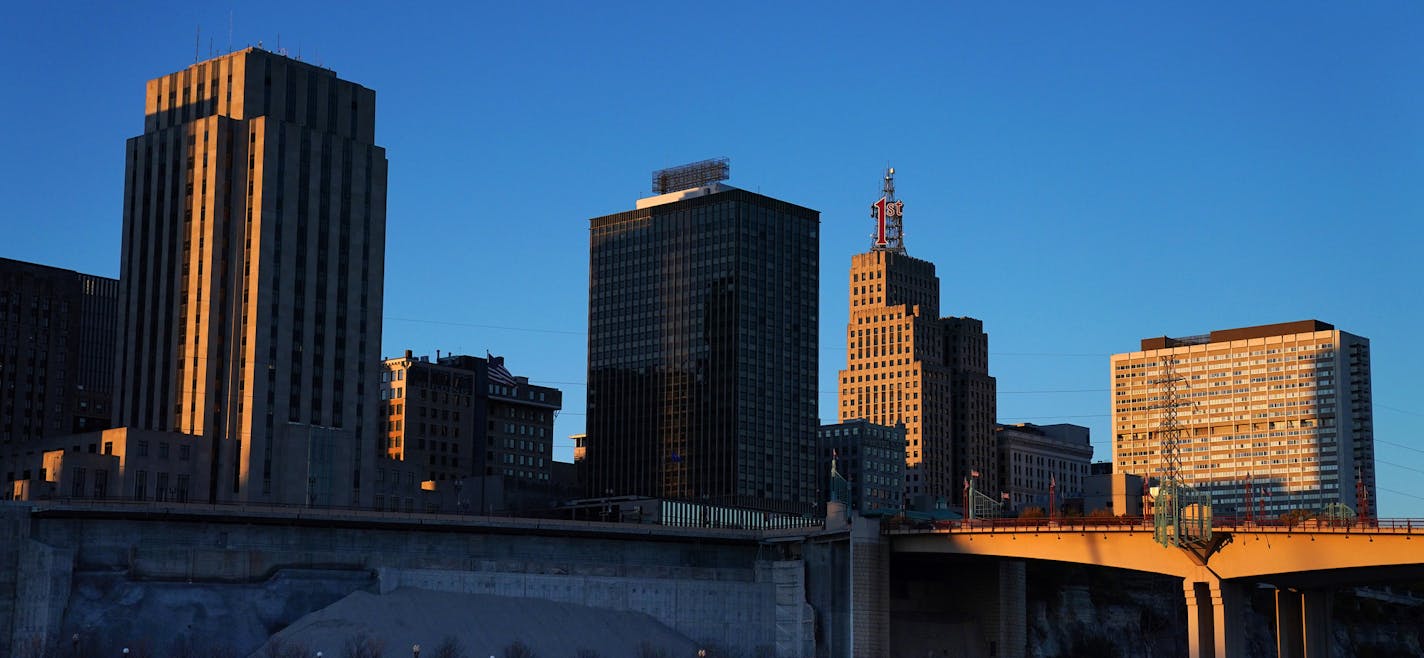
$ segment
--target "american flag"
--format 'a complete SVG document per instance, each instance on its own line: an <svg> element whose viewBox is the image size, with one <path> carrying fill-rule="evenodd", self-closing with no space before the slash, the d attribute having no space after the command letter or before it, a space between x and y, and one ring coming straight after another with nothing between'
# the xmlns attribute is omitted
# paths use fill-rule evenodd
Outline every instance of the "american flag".
<svg viewBox="0 0 1424 658"><path fill-rule="evenodd" d="M504 365L504 357L493 357L487 350L488 376L489 381L493 383L512 387L518 385L512 374L508 371Z"/></svg>

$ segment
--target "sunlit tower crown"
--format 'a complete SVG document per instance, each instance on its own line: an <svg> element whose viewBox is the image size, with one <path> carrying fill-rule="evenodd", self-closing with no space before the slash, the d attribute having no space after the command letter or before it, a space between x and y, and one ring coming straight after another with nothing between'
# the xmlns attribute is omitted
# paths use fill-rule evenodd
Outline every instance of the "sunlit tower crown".
<svg viewBox="0 0 1424 658"><path fill-rule="evenodd" d="M881 198L872 204L871 217L876 220L876 232L872 238L872 251L889 251L901 254L906 254L903 237L903 202L896 199L894 177L895 171L893 167L888 167L884 176Z"/></svg>

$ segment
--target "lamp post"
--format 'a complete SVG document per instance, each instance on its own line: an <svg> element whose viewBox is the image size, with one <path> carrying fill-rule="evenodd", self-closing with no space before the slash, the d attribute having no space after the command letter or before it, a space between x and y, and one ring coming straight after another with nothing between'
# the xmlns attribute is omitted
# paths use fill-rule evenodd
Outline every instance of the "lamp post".
<svg viewBox="0 0 1424 658"><path fill-rule="evenodd" d="M413 658L419 658L420 653L421 649L421 645L417 643L412 646L412 650Z"/></svg>
<svg viewBox="0 0 1424 658"><path fill-rule="evenodd" d="M78 633L74 633L71 638L71 655L77 658L79 654L79 642L80 638Z"/></svg>

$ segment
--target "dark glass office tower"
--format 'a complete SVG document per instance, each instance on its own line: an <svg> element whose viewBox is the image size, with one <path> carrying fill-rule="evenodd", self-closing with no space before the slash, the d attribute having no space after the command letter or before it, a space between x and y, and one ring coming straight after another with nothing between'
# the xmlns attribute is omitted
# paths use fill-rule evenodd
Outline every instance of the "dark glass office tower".
<svg viewBox="0 0 1424 658"><path fill-rule="evenodd" d="M748 191L716 183L639 200L636 210L591 219L591 251L587 449L588 493L593 496L639 495L786 511L810 510L816 502L816 477L819 212Z"/></svg>

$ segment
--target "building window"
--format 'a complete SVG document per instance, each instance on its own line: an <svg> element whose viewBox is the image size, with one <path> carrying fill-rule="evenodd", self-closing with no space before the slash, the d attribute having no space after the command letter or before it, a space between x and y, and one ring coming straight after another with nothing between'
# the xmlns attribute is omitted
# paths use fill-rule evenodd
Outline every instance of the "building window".
<svg viewBox="0 0 1424 658"><path fill-rule="evenodd" d="M85 488L86 473L86 469L77 467L72 470L72 479L71 496L76 498L83 497Z"/></svg>

